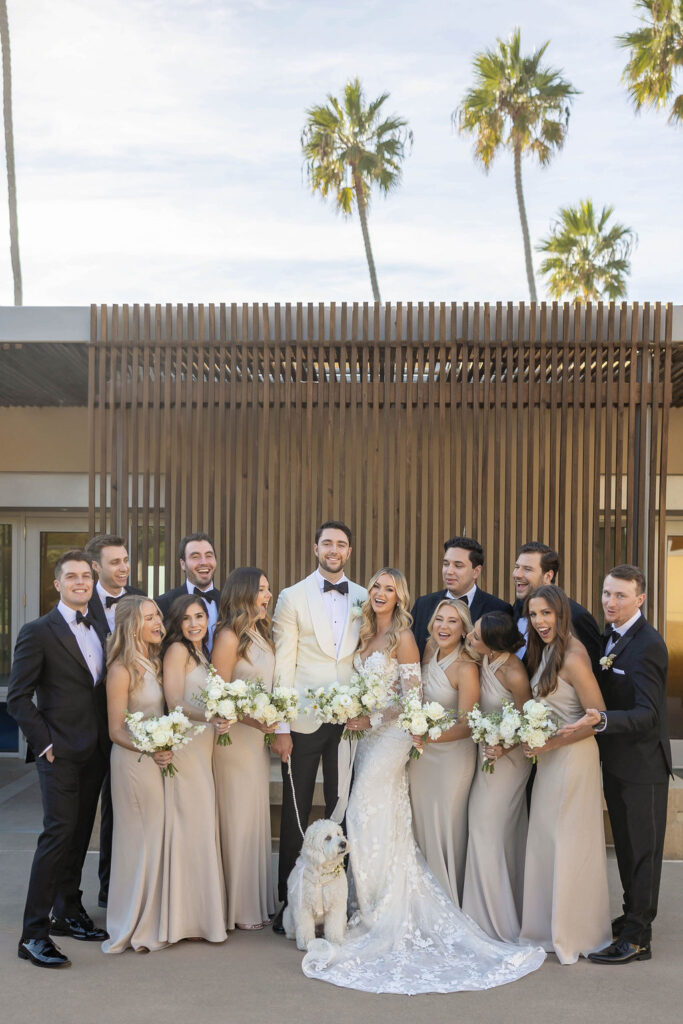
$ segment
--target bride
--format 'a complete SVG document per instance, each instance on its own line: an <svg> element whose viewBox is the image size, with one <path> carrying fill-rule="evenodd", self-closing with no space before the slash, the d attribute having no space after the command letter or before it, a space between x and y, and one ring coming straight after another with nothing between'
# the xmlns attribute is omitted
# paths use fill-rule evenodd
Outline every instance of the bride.
<svg viewBox="0 0 683 1024"><path fill-rule="evenodd" d="M523 947L492 940L451 902L427 867L413 837L406 765L412 738L395 725L399 710L397 702L381 713L348 721L347 728L368 733L355 743L354 781L345 819L350 846L350 888L358 908L351 919L344 942L340 947L318 938L311 943L302 964L305 975L344 987L374 992L411 994L485 989L511 982L540 967L546 955L539 947ZM396 693L404 695L421 686L419 655L410 626L409 595L405 576L394 568L385 568L376 573L369 582L355 663L357 669L370 658L383 660L392 671ZM333 816L343 815L343 805Z"/></svg>

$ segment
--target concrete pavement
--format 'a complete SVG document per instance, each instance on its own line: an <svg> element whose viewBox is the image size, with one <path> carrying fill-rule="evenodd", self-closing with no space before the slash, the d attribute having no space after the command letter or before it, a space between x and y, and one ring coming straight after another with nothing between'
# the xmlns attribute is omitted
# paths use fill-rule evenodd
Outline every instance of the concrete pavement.
<svg viewBox="0 0 683 1024"><path fill-rule="evenodd" d="M155 954L103 956L98 945L63 939L58 942L73 960L73 968L59 971L42 971L15 957L25 890L41 814L34 767L0 760L0 1019L11 1024L206 1024L216 1021L240 1024L332 1022L342 1024L370 1021L380 1024L476 1022L482 1024L521 1024L536 1020L556 1024L631 1024L666 1024L680 1020L683 997L683 973L680 968L683 909L683 861L665 863L659 916L656 923L653 960L623 968L596 967L585 961L564 968L551 956L540 970L519 982L486 992L408 997L364 994L305 979L300 970L300 955L293 944L267 930L260 932L235 932L223 946L184 942ZM86 866L84 904L98 923L104 924L104 911L97 910L96 852L89 853ZM614 913L618 906L618 883L615 860L610 856L609 871Z"/></svg>

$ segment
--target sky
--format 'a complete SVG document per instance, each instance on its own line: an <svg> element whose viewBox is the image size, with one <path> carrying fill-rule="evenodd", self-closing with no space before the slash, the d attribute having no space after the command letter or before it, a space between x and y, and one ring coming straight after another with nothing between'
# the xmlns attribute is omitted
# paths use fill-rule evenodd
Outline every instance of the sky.
<svg viewBox="0 0 683 1024"><path fill-rule="evenodd" d="M528 298L511 154L502 151L487 176L472 158L472 140L453 131L450 118L472 80L472 56L520 26L525 52L551 40L545 58L581 91L573 105L566 145L545 170L525 159L522 176L533 243L545 236L559 208L590 196L596 205L614 204L616 220L637 231L628 300L683 302L683 129L670 126L663 111L634 114L620 78L626 57L613 38L637 24L630 0L441 0L334 0L8 0L12 53L14 125L24 305L76 305L105 302L371 301L372 297L358 218L345 219L307 188L299 142L307 109L358 75L369 99L388 91L385 109L407 119L415 137L398 191L371 201L370 230L383 301L521 301ZM5 172L0 177L0 305L12 304ZM539 298L547 297L539 276Z"/></svg>

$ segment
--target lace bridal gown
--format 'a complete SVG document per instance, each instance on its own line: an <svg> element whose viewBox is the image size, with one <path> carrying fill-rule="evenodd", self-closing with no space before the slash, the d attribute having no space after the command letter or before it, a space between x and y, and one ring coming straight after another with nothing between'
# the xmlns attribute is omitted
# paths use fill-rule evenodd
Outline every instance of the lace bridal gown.
<svg viewBox="0 0 683 1024"><path fill-rule="evenodd" d="M514 981L539 968L547 955L540 947L523 947L493 940L455 906L439 886L414 842L406 765L411 745L410 737L395 725L398 709L393 707L383 713L382 722L356 742L353 785L345 821L350 845L350 884L358 909L351 918L344 943L337 947L322 939L313 940L301 964L306 976L341 986L376 993L411 994L486 989ZM420 686L420 665L399 665L395 659L389 659L394 675L394 688L403 693ZM387 659L381 651L369 657Z"/></svg>

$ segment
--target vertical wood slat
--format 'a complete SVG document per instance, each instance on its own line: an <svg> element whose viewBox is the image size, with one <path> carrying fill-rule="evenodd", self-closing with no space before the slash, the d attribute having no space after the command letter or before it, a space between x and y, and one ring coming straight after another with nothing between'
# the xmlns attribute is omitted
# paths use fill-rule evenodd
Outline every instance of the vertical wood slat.
<svg viewBox="0 0 683 1024"><path fill-rule="evenodd" d="M668 457L668 426L672 395L672 349L673 305L667 304L666 311L664 345L664 366L663 381L659 475L658 513L657 520L658 544L657 585L656 620L660 633L664 633L666 617L665 595L667 542L666 531L666 500Z"/></svg>
<svg viewBox="0 0 683 1024"><path fill-rule="evenodd" d="M600 572L618 557L637 558L657 582L657 615L664 615L665 473L643 472L645 464L666 468L666 438L671 390L672 308L570 308L401 305L297 308L257 306L207 307L92 307L88 364L89 528L126 530L145 586L149 552L150 586L170 587L178 578L176 544L189 529L207 528L215 532L222 576L236 565L257 562L269 573L275 591L311 570L312 531L321 518L333 515L348 519L355 532L353 574L364 581L383 562L404 568L414 592L438 588L441 542L452 533L467 530L485 544L488 587L507 599L512 559L520 542L539 538L559 548L570 593L597 610ZM643 425L637 447L626 441L638 417ZM620 525L630 532L623 552ZM599 544L596 532L602 522L605 543Z"/></svg>

